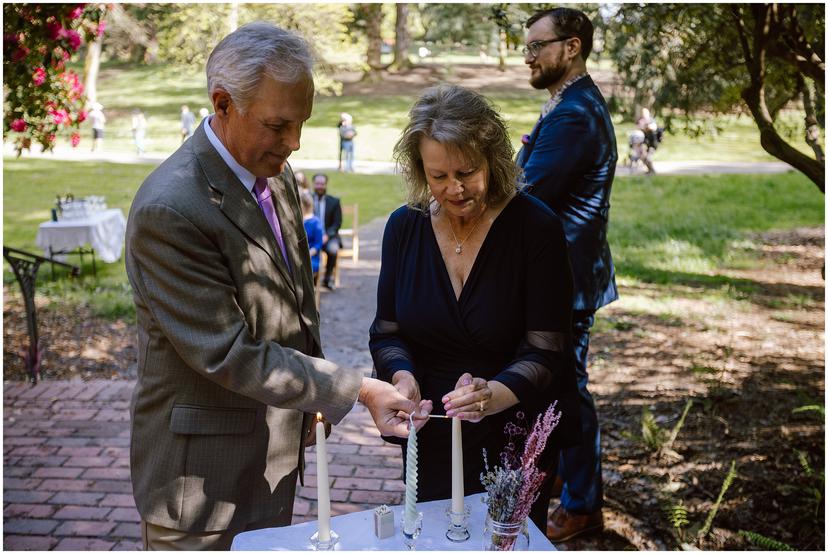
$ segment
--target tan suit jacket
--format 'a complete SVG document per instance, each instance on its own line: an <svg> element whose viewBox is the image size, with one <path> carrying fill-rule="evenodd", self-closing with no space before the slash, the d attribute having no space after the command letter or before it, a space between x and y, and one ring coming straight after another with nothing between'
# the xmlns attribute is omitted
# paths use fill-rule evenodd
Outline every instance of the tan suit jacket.
<svg viewBox="0 0 828 554"><path fill-rule="evenodd" d="M288 168L270 181L293 274L288 269L266 219L254 199L217 153L200 125L195 134L145 180L136 195L130 211L126 239L126 267L134 293L138 325L138 381L132 401L131 472L136 505L142 518L156 525L186 531L242 530L254 524L290 524L296 480L303 464L303 439L317 411L336 424L351 410L360 389L361 373L320 359L322 355L307 241L292 171Z"/></svg>

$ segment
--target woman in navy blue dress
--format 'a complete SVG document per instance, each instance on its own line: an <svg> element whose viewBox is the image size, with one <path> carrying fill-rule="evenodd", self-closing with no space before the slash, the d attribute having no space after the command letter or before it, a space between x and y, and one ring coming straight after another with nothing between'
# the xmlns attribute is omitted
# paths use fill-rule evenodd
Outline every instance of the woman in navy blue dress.
<svg viewBox="0 0 828 554"><path fill-rule="evenodd" d="M384 234L376 316L370 332L370 347L377 374L412 400L425 400L434 413L460 417L463 422L465 494L482 491L483 448L491 465L498 465L505 442L504 426L522 412L529 423L556 399L563 416L542 459L548 478L530 516L544 530L558 449L576 443L580 426L570 333L572 279L561 222L541 203L518 190L518 172L512 160L514 154L504 122L483 96L458 86L442 86L427 90L411 109L409 123L394 151L409 188L409 202L390 216ZM450 498L450 421L431 418L418 432L419 500Z"/></svg>

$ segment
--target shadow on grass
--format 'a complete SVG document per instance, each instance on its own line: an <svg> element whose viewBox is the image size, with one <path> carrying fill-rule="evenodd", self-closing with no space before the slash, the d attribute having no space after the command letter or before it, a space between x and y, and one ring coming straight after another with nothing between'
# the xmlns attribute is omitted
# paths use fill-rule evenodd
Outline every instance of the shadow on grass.
<svg viewBox="0 0 828 554"><path fill-rule="evenodd" d="M718 274L711 275L687 272L657 269L638 263L626 263L616 268L619 277L633 279L648 284L686 287L699 290L699 292L712 291L725 291L727 296L740 301L748 301L761 306L777 309L784 300L792 296L806 298L813 301L822 301L824 297L824 287L800 285L787 283L774 283Z"/></svg>

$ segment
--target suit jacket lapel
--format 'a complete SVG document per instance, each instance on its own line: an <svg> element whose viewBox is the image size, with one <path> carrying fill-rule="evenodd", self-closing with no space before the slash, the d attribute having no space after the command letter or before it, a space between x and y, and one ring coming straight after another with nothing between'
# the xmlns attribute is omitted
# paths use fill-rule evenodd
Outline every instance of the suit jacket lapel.
<svg viewBox="0 0 828 554"><path fill-rule="evenodd" d="M220 192L222 198L220 208L225 215L252 241L267 253L283 276L286 282L295 293L295 286L272 230L258 205L253 197L221 158L207 138L206 134L201 125L192 137L193 147L212 188Z"/></svg>

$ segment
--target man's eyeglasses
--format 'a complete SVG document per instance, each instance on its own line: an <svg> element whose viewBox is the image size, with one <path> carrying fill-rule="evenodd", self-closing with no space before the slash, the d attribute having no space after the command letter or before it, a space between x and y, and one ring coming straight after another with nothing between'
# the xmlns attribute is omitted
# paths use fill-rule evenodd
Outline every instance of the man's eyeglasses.
<svg viewBox="0 0 828 554"><path fill-rule="evenodd" d="M522 48L521 52L525 57L528 53L533 59L537 57L541 49L547 45L553 43L567 40L573 37L570 36L569 36L552 39L546 40L540 40L531 42Z"/></svg>

